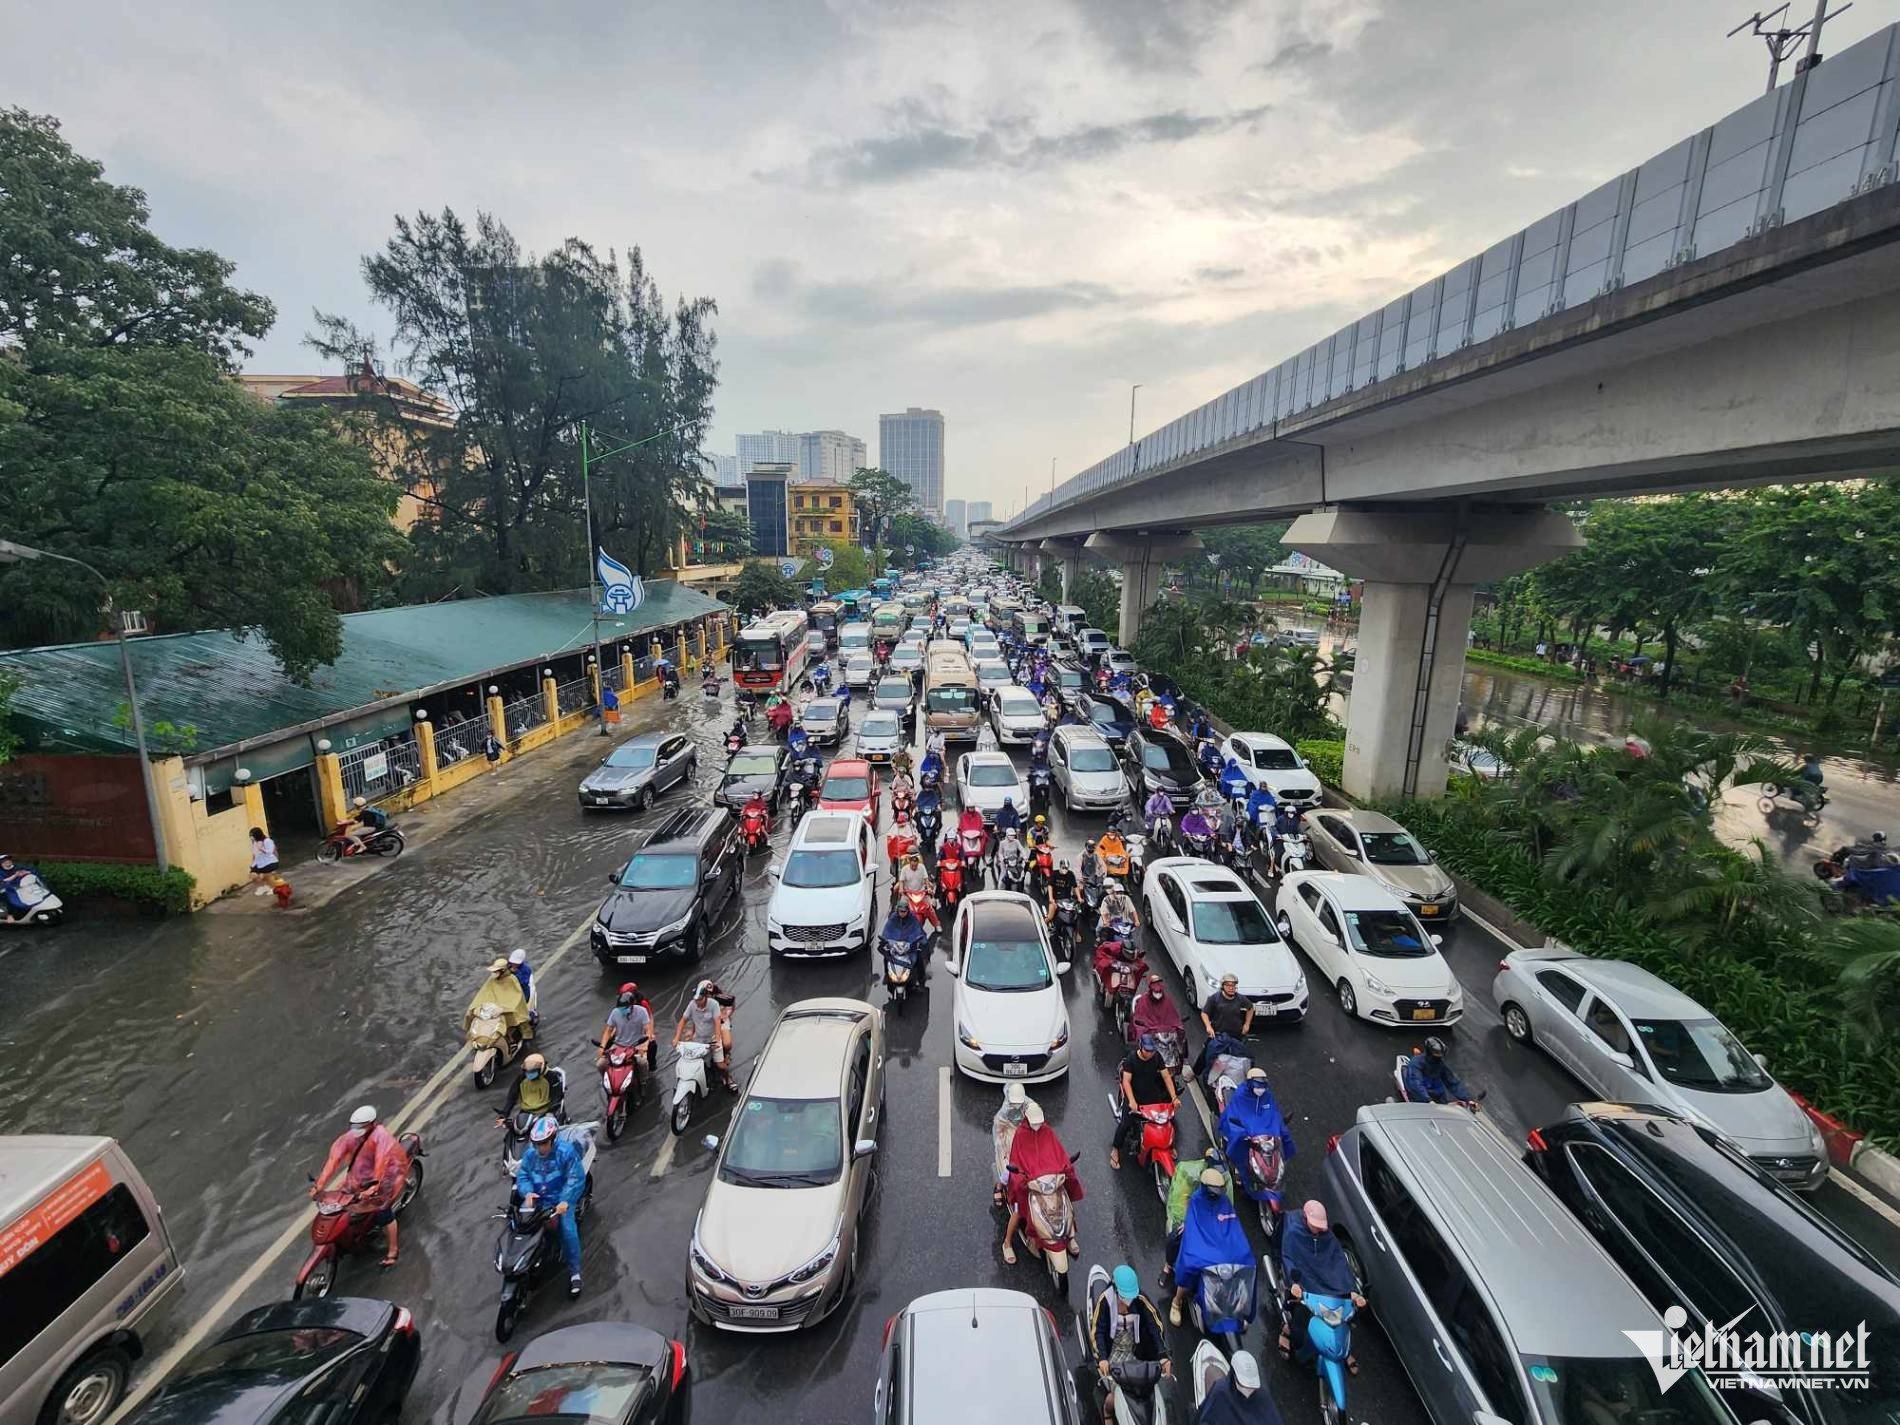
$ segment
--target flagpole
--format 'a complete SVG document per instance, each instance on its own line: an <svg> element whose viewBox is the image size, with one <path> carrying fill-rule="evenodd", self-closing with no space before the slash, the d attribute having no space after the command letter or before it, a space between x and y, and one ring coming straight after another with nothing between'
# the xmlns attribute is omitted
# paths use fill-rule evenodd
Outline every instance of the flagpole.
<svg viewBox="0 0 1900 1425"><path fill-rule="evenodd" d="M609 728L604 715L608 673L601 652L599 612L603 593L598 576L598 558L591 516L590 455L588 423L581 421L580 426L581 469L583 479L583 495L592 624L594 657L601 688L599 736L610 736Z"/></svg>

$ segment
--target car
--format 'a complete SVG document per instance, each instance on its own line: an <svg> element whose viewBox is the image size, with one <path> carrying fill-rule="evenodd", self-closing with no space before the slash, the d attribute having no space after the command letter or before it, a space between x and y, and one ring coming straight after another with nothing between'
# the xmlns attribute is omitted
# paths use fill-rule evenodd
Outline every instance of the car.
<svg viewBox="0 0 1900 1425"><path fill-rule="evenodd" d="M1255 1004L1255 1023L1277 1021L1297 1024L1304 1019L1310 1003L1307 982L1291 946L1252 891L1233 871L1195 857L1161 857L1144 868L1142 894L1148 921L1181 976L1191 1001L1197 1005L1219 989L1223 975L1235 974L1238 993Z"/></svg>
<svg viewBox="0 0 1900 1425"><path fill-rule="evenodd" d="M921 643L904 643L893 649L889 661L889 668L894 673L900 673L909 678L914 678L924 666L925 651Z"/></svg>
<svg viewBox="0 0 1900 1425"><path fill-rule="evenodd" d="M1029 805L1029 791L1027 777L1017 769L1008 754L997 751L978 751L960 755L957 759L955 776L957 801L960 807L973 807L980 811L986 821L992 820L1006 799L1013 801L1018 811L1026 813Z"/></svg>
<svg viewBox="0 0 1900 1425"><path fill-rule="evenodd" d="M1775 1179L1796 1190L1811 1191L1827 1181L1829 1161L1820 1131L1754 1055L1709 1011L1653 973L1628 962L1584 957L1558 947L1513 950L1501 963L1493 984L1494 1001L1512 1039L1540 1047L1602 1100L1651 1104L1704 1125L1728 1138Z"/></svg>
<svg viewBox="0 0 1900 1425"><path fill-rule="evenodd" d="M739 889L744 858L734 815L724 808L697 806L676 811L658 825L623 866L609 876L613 888L600 907L590 931L590 944L597 960L607 967L645 964L663 957L695 962L704 955L709 925Z"/></svg>
<svg viewBox="0 0 1900 1425"><path fill-rule="evenodd" d="M712 798L714 804L738 811L755 795L763 796L774 813L778 809L789 773L791 759L787 747L777 743L747 744L729 758Z"/></svg>
<svg viewBox="0 0 1900 1425"><path fill-rule="evenodd" d="M1175 808L1182 808L1191 802L1205 780L1199 764L1181 736L1171 730L1160 730L1138 725L1128 736L1122 751L1129 767L1136 802L1143 803L1157 791L1164 793Z"/></svg>
<svg viewBox="0 0 1900 1425"><path fill-rule="evenodd" d="M1055 788L1061 793L1065 806L1072 811L1093 811L1121 809L1129 801L1130 789L1123 768L1113 749L1091 726L1070 724L1058 727L1051 738L1049 750L1050 771Z"/></svg>
<svg viewBox="0 0 1900 1425"><path fill-rule="evenodd" d="M1265 733L1242 732L1233 734L1223 741L1220 750L1223 760L1234 758L1252 785L1263 787L1277 799L1303 811L1318 806L1321 800L1321 784L1291 745L1281 738Z"/></svg>
<svg viewBox="0 0 1900 1425"><path fill-rule="evenodd" d="M414 1317L407 1309L386 1301L347 1296L288 1301L256 1308L239 1317L213 1341L188 1355L129 1419L145 1425L193 1425L214 1420L223 1425L304 1425L315 1417L331 1425L381 1425L397 1417L419 1367L419 1337ZM71 1413L56 1417L65 1421L85 1418Z"/></svg>
<svg viewBox="0 0 1900 1425"><path fill-rule="evenodd" d="M1070 1056L1070 1026L1061 976L1070 972L1070 963L1055 961L1042 911L1028 896L1012 891L989 890L971 893L959 903L951 934L948 969L955 981L952 997L953 1056L958 1070L971 1078L991 1082L1044 1082L1067 1075Z"/></svg>
<svg viewBox="0 0 1900 1425"><path fill-rule="evenodd" d="M1113 748L1122 749L1139 722L1133 707L1123 699L1110 695L1098 693L1077 701L1077 711Z"/></svg>
<svg viewBox="0 0 1900 1425"><path fill-rule="evenodd" d="M1138 663L1127 651L1118 647L1112 647L1102 656L1111 674L1126 673L1131 675L1138 671Z"/></svg>
<svg viewBox="0 0 1900 1425"><path fill-rule="evenodd" d="M836 697L818 697L811 700L800 713L798 724L814 744L836 746L842 739L849 725L848 715L844 704Z"/></svg>
<svg viewBox="0 0 1900 1425"><path fill-rule="evenodd" d="M1278 924L1311 961L1322 981L1335 987L1343 1011L1381 1024L1451 1026L1463 1018L1464 1002L1461 985L1439 951L1439 937L1427 934L1410 909L1378 881L1362 875L1309 871L1284 876L1275 899Z"/></svg>
<svg viewBox="0 0 1900 1425"><path fill-rule="evenodd" d="M866 651L854 651L846 656L844 663L844 674L847 685L853 689L870 688L876 674L876 665L873 654Z"/></svg>
<svg viewBox="0 0 1900 1425"><path fill-rule="evenodd" d="M1079 711L1079 701L1093 692L1094 681L1085 668L1072 660L1056 659L1050 662L1046 683L1055 691L1061 707Z"/></svg>
<svg viewBox="0 0 1900 1425"><path fill-rule="evenodd" d="M859 812L810 811L794 831L783 863L774 863L767 872L776 884L766 911L768 951L774 956L805 958L840 956L868 948L875 933L875 885L880 856L867 819Z"/></svg>
<svg viewBox="0 0 1900 1425"><path fill-rule="evenodd" d="M596 769L579 783L578 798L581 809L648 809L660 791L689 784L698 767L698 750L686 735L661 731L641 732L612 748Z"/></svg>
<svg viewBox="0 0 1900 1425"><path fill-rule="evenodd" d="M1784 1187L1723 1137L1686 1119L1646 1106L1588 1103L1568 1106L1560 1120L1531 1132L1524 1161L1565 1203L1657 1310L1683 1309L1694 1334L1745 1317L1752 1331L1816 1333L1851 1341L1863 1327L1889 1358L1900 1337L1900 1278L1852 1238ZM1771 1399L1743 1387L1719 1386L1740 1420L1792 1417L1809 1425L1844 1425L1863 1416L1847 1409L1844 1392L1783 1387ZM1891 1415L1898 1402L1890 1374L1857 1402Z"/></svg>
<svg viewBox="0 0 1900 1425"><path fill-rule="evenodd" d="M1108 653L1112 646L1112 640L1106 632L1098 628L1083 627L1074 636L1076 645L1081 656L1088 659Z"/></svg>
<svg viewBox="0 0 1900 1425"><path fill-rule="evenodd" d="M1543 1183L1523 1166L1505 1135L1460 1106L1381 1102L1359 1108L1354 1123L1327 1144L1324 1202L1362 1279L1363 1294L1433 1421L1565 1425L1649 1421L1674 1425L1733 1425L1700 1369L1665 1370L1665 1322Z"/></svg>
<svg viewBox="0 0 1900 1425"><path fill-rule="evenodd" d="M992 726L1001 745L1030 744L1048 723L1040 703L1026 688L1011 685L1000 689L991 697L988 710Z"/></svg>
<svg viewBox="0 0 1900 1425"><path fill-rule="evenodd" d="M948 637L958 641L964 641L967 634L972 625L970 619L963 617L949 620L946 631Z"/></svg>
<svg viewBox="0 0 1900 1425"><path fill-rule="evenodd" d="M997 691L1017 685L1006 661L999 659L985 659L973 665L979 687L987 694L993 694Z"/></svg>
<svg viewBox="0 0 1900 1425"><path fill-rule="evenodd" d="M890 710L902 714L909 714L914 707L916 695L916 681L907 674L887 675L879 679L872 690L871 707L878 709Z"/></svg>
<svg viewBox="0 0 1900 1425"><path fill-rule="evenodd" d="M898 712L882 708L875 708L866 714L857 731L854 745L857 756L872 764L890 764L905 743L905 730Z"/></svg>
<svg viewBox="0 0 1900 1425"><path fill-rule="evenodd" d="M1319 810L1306 815L1304 823L1314 855L1320 866L1344 872L1364 874L1384 884L1425 923L1448 923L1459 915L1456 882L1415 838L1394 820L1382 814L1363 810Z"/></svg>
<svg viewBox="0 0 1900 1425"><path fill-rule="evenodd" d="M633 1322L599 1321L568 1326L545 1333L502 1359L469 1425L526 1425L533 1421L569 1422L573 1425L654 1425L686 1419L684 1395L689 1381L685 1343Z"/></svg>
<svg viewBox="0 0 1900 1425"><path fill-rule="evenodd" d="M1074 1425L1083 1418L1065 1355L1065 1345L1049 1312L1030 1294L993 1288L959 1288L920 1296L885 1323L883 1353L874 1390L873 1425L966 1425L973 1421L1007 1422L1011 1425Z"/></svg>
<svg viewBox="0 0 1900 1425"><path fill-rule="evenodd" d="M969 640L969 651L973 662L1001 659L1001 646L995 636L984 632L979 632Z"/></svg>
<svg viewBox="0 0 1900 1425"><path fill-rule="evenodd" d="M789 1332L818 1322L844 1301L858 1274L859 1225L868 1201L884 1094L885 1051L882 1014L867 1001L817 997L793 1003L781 1013L762 1049L715 1159L709 1186L692 1230L686 1274L689 1307L696 1320L733 1332Z"/></svg>
<svg viewBox="0 0 1900 1425"><path fill-rule="evenodd" d="M820 787L816 809L831 811L853 811L864 814L875 831L880 819L879 810L880 781L874 768L864 758L837 758L830 763Z"/></svg>

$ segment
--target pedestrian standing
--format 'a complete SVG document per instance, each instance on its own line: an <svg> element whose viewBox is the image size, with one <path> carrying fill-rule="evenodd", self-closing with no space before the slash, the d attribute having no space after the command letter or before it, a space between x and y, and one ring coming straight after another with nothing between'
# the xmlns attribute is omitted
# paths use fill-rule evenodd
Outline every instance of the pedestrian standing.
<svg viewBox="0 0 1900 1425"><path fill-rule="evenodd" d="M497 770L504 750L503 744L491 729L484 741L484 754L490 765L491 773Z"/></svg>

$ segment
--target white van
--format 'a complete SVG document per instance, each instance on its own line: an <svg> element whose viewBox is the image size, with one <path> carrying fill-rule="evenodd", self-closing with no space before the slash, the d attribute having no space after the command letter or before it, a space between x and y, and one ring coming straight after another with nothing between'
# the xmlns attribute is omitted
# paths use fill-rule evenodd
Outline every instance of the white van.
<svg viewBox="0 0 1900 1425"><path fill-rule="evenodd" d="M837 646L839 654L844 655L854 652L869 652L871 647L871 624L867 622L852 622L841 625L838 630Z"/></svg>
<svg viewBox="0 0 1900 1425"><path fill-rule="evenodd" d="M1079 606L1071 605L1058 605L1054 611L1054 621L1057 631L1065 635L1072 637L1087 624L1087 612Z"/></svg>
<svg viewBox="0 0 1900 1425"><path fill-rule="evenodd" d="M183 1277L159 1207L141 1176L116 1141L100 1136L26 1135L0 1137L0 1425L99 1425L117 1408L143 1346L140 1327Z"/></svg>

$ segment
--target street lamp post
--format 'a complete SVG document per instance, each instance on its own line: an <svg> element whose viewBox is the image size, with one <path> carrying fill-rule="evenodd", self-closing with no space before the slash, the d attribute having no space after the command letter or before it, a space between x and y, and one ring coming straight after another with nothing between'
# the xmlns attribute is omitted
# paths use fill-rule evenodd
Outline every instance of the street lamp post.
<svg viewBox="0 0 1900 1425"><path fill-rule="evenodd" d="M113 609L109 582L99 570L82 560L0 539L0 563L18 563L45 559L72 564L86 571L99 581L106 592L106 607L116 637L144 789L158 870L162 873L170 869L163 832L155 781L148 752L139 700L127 642L127 613Z"/></svg>
<svg viewBox="0 0 1900 1425"><path fill-rule="evenodd" d="M1134 445L1135 433L1136 409L1136 394L1144 383L1135 383L1131 385L1130 400L1129 432L1128 441L1130 445Z"/></svg>

